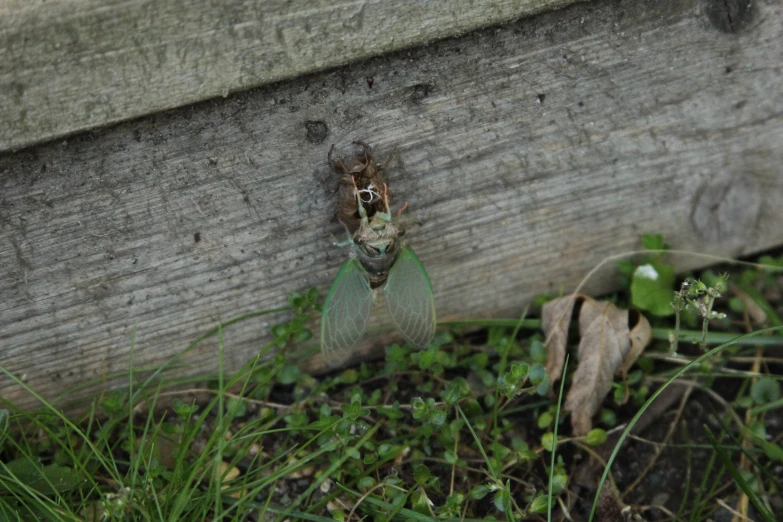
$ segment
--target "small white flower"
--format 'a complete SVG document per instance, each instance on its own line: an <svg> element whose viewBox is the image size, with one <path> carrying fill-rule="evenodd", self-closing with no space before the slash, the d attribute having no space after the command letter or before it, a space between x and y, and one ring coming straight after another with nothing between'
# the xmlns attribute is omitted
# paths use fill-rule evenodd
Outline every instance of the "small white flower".
<svg viewBox="0 0 783 522"><path fill-rule="evenodd" d="M634 275L640 277L652 280L658 280L658 274L655 268L650 264L646 264L640 266L636 268Z"/></svg>

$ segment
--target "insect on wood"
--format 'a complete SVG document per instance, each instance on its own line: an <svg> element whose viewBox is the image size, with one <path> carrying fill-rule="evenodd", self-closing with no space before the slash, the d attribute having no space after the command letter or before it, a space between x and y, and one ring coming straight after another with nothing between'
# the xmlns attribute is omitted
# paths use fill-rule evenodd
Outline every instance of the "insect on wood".
<svg viewBox="0 0 783 522"><path fill-rule="evenodd" d="M352 204L348 205L346 192L341 192L338 214L348 233L348 240L336 245L351 247L348 260L343 263L324 302L321 321L321 348L329 366L337 366L346 361L367 329L375 296L374 289L383 286L387 310L395 327L408 343L418 348L424 348L432 341L436 324L434 298L431 283L426 271L411 248L400 239L405 230L394 221L390 208L388 187L378 175L378 165L372 163L368 145L358 142L365 147L365 161L348 167L342 162L339 168L350 183ZM356 220L356 226L353 230L344 220ZM341 190L348 184L341 179ZM352 209L359 217L347 214Z"/></svg>
<svg viewBox="0 0 783 522"><path fill-rule="evenodd" d="M363 141L355 141L352 143L360 148L350 158L333 158L334 145L329 149L328 160L331 170L340 175L338 190L339 199L337 213L338 219L353 233L358 229L361 219L358 208L361 203L368 218L372 218L377 212L384 212L381 191L386 181L381 173L389 164L391 157L383 164L375 162L372 156L372 148ZM355 194L354 187L359 190L359 198Z"/></svg>

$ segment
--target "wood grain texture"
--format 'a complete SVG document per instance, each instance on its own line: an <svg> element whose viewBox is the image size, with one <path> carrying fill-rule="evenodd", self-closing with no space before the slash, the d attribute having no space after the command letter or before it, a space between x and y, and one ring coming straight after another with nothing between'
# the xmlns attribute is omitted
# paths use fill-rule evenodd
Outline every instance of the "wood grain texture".
<svg viewBox="0 0 783 522"><path fill-rule="evenodd" d="M607 256L638 248L641 233L663 233L672 247L736 257L783 243L779 209L783 206L783 90L783 10L777 2L755 2L751 22L738 31L727 31L709 17L701 0L632 2L596 1L341 69L201 104L0 157L0 363L48 398L89 379L107 379L127 368L132 347L135 367L158 365L218 322L249 311L285 305L288 292L317 286L324 296L347 253L323 235L340 232L326 155L330 144L365 138L382 158L394 151L396 160L386 173L398 205L409 202L403 218L411 229L406 237L431 275L440 320L517 315L532 295L571 290L590 269ZM289 316L280 314L238 323L225 331L226 367L237 368L269 340L268 326ZM173 376L216 373L216 341L212 339L184 356ZM586 294L607 291L618 282L611 262L585 287ZM2 375L0 397L31 405L26 394ZM709 260L685 256L670 258L681 269L707 264ZM99 381L67 396L74 399L103 388ZM373 325L389 324L380 302ZM380 338L369 336L365 349Z"/></svg>
<svg viewBox="0 0 783 522"><path fill-rule="evenodd" d="M13 0L0 6L0 150L19 148L72 133L184 105L413 46L566 5L576 0L495 0L491 2L392 0L299 0L283 2L270 0L204 2L181 0Z"/></svg>

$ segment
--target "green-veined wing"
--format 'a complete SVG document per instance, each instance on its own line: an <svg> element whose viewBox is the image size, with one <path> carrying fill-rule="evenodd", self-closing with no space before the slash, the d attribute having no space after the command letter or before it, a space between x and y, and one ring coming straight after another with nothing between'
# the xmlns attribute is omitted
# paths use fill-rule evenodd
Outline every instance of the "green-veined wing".
<svg viewBox="0 0 783 522"><path fill-rule="evenodd" d="M436 321L434 299L431 282L424 268L410 247L404 246L400 251L396 261L389 273L384 289L387 309L397 330L410 344L420 348L426 347L433 339Z"/></svg>
<svg viewBox="0 0 783 522"><path fill-rule="evenodd" d="M338 366L348 358L367 328L371 312L373 300L373 291L370 286L368 274L361 264L358 259L352 257L345 262L340 269L332 285L323 305L321 322L321 348L327 363L331 366Z"/></svg>

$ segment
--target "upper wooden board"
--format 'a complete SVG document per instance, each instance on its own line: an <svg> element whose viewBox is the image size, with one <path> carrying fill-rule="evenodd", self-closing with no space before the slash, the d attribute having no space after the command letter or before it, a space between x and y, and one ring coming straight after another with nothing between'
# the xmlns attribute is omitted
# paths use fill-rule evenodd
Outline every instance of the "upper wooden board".
<svg viewBox="0 0 783 522"><path fill-rule="evenodd" d="M0 150L16 149L71 133L164 110L409 47L562 6L576 0L495 0L491 2L392 0L299 0L283 2L269 0L210 2L181 0L11 0L0 5Z"/></svg>
<svg viewBox="0 0 783 522"><path fill-rule="evenodd" d="M48 398L78 383L92 383L68 398L92 394L133 361L136 368L158 365L218 322L250 311L286 305L288 293L316 286L324 296L347 253L325 235L342 233L334 217L337 201L326 155L331 143L344 147L357 138L371 142L380 158L395 154L387 173L397 210L405 201L406 237L431 276L440 320L496 316L517 317L532 295L570 291L587 272L608 256L639 248L640 233L662 233L674 248L738 257L783 243L780 210L783 206L783 11L777 1L755 1L745 20L733 16L731 25L705 8L703 0L619 2L610 0L572 5L566 9L339 69L153 116L0 157L0 364ZM269 326L291 316L279 313L234 324L225 331L226 368L238 368L270 340ZM218 369L215 338L182 357L174 375L213 374ZM608 262L584 290L590 294L611 290L620 281L613 262ZM30 405L29 396L6 377L0 375L0 397ZM703 257L670 257L681 270L709 262ZM373 325L389 323L380 304ZM368 335L366 347L379 339Z"/></svg>

